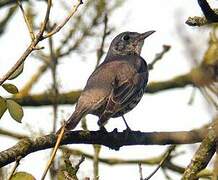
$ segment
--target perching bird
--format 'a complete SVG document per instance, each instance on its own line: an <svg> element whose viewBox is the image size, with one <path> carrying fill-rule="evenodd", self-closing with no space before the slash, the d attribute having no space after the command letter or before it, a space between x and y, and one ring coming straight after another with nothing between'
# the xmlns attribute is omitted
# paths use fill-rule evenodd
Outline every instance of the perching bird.
<svg viewBox="0 0 218 180"><path fill-rule="evenodd" d="M147 84L148 78L148 70L146 62L140 55L144 40L146 38L156 31L149 31L144 33L130 32L124 32L115 37L112 42L110 46L107 54L105 59L102 64L99 65L89 78L85 87L80 96L76 105L75 110L71 116L68 120L65 125L65 130L71 130L75 128L83 116L87 114L93 114L99 117L98 123L99 127L104 129L104 126L111 117L122 117L128 129L130 129L126 122L123 115L133 109L138 103L142 97Z"/></svg>

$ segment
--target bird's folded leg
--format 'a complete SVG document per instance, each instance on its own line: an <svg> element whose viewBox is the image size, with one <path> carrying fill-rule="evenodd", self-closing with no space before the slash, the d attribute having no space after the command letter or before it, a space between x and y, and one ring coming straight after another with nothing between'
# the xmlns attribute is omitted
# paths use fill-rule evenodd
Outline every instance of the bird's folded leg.
<svg viewBox="0 0 218 180"><path fill-rule="evenodd" d="M131 132L132 131L128 124L127 123L123 115L121 116L126 126L126 129L123 131Z"/></svg>
<svg viewBox="0 0 218 180"><path fill-rule="evenodd" d="M124 138L126 139L130 136L132 131L128 125L123 115L121 116L126 126L126 129L122 132L124 132Z"/></svg>

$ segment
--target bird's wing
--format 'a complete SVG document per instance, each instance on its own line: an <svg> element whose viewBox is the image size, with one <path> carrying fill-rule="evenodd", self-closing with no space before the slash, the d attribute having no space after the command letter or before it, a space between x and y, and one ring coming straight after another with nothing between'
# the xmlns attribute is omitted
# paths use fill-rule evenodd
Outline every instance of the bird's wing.
<svg viewBox="0 0 218 180"><path fill-rule="evenodd" d="M119 78L117 75L113 83L113 87L107 102L107 104L105 108L105 110L102 115L99 119L98 123L100 126L105 124L110 117L117 112L118 112L122 109L127 105L129 104L129 101L133 100L131 99L137 96L136 94L146 85L147 80L146 73L135 73L132 77L125 80Z"/></svg>
<svg viewBox="0 0 218 180"><path fill-rule="evenodd" d="M116 102L118 104L122 104L130 98L138 88L135 83L133 78L130 78L126 80L121 82L120 84L119 81L116 76L113 86L113 90L110 97L110 100Z"/></svg>
<svg viewBox="0 0 218 180"><path fill-rule="evenodd" d="M123 81L119 83L119 79L118 81L115 77L115 84L112 92L110 98L110 100L114 102L123 106L124 104L124 107L126 103L128 104L127 102L133 98L131 97L135 97L135 94L139 92L142 88L144 88L147 82L146 73L136 73L133 77L129 78L125 81Z"/></svg>

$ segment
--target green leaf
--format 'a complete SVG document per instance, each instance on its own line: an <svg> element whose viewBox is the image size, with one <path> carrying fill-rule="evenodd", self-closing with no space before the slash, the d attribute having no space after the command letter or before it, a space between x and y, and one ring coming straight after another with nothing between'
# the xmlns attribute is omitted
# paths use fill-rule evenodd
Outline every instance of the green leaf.
<svg viewBox="0 0 218 180"><path fill-rule="evenodd" d="M6 101L7 103L7 107L10 114L13 119L20 123L21 123L21 121L23 117L23 110L21 106L19 104L12 100L8 100Z"/></svg>
<svg viewBox="0 0 218 180"><path fill-rule="evenodd" d="M17 172L12 176L11 180L36 180L32 175L26 172Z"/></svg>
<svg viewBox="0 0 218 180"><path fill-rule="evenodd" d="M15 85L8 83L6 83L1 86L8 92L12 94L14 94L18 93L18 89Z"/></svg>
<svg viewBox="0 0 218 180"><path fill-rule="evenodd" d="M15 72L11 74L11 76L7 79L11 80L14 79L20 75L23 71L24 67L24 63L22 63L15 71Z"/></svg>
<svg viewBox="0 0 218 180"><path fill-rule="evenodd" d="M0 120L1 118L7 109L7 107L6 100L2 97L0 95Z"/></svg>

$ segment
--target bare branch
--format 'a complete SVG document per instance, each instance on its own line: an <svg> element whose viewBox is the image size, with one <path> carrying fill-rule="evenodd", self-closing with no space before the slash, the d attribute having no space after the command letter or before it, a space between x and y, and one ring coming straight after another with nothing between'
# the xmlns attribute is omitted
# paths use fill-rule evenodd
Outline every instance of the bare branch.
<svg viewBox="0 0 218 180"><path fill-rule="evenodd" d="M18 5L20 8L22 12L23 16L24 19L27 26L28 30L30 34L30 36L32 40L32 42L35 38L35 35L32 28L30 24L27 16L26 15L21 2L20 0L16 0Z"/></svg>
<svg viewBox="0 0 218 180"><path fill-rule="evenodd" d="M142 159L131 159L111 158L105 158L99 157L99 162L108 165L112 166L117 165L128 165L133 164L131 165L137 164L137 165L141 164L150 165L156 165L160 163L163 158L165 154L165 153L155 157L148 158ZM171 161L166 161L161 168L166 169L179 173L180 174L184 173L185 169L184 167L179 166L175 164ZM64 151L66 151L73 155L78 156L84 155L87 159L89 159L93 160L94 156L90 154L80 150L75 149L71 149L67 147L62 147L60 148ZM200 171L197 176L198 177L208 177L212 175L212 171L206 169L201 171ZM170 157L173 158L174 156Z"/></svg>
<svg viewBox="0 0 218 180"><path fill-rule="evenodd" d="M155 145L178 144L190 144L196 143L201 141L207 132L207 128L202 128L194 130L190 131L170 132L147 132L134 131L130 132L128 137L126 137L125 132L119 132L115 129L114 131L107 133L100 131L74 131L66 132L60 144L62 145L71 144L97 144L106 146L112 149L118 150L120 147L130 145L152 145L157 144ZM0 152L0 168L16 160L18 156L24 157L29 154L37 151L54 147L58 135L50 134L45 136L39 137L34 140L27 138L20 141L14 146L4 151Z"/></svg>
<svg viewBox="0 0 218 180"><path fill-rule="evenodd" d="M139 166L139 170L140 180L141 180L145 179L143 178L142 167L141 163L140 162L138 165Z"/></svg>
<svg viewBox="0 0 218 180"><path fill-rule="evenodd" d="M26 135L13 132L6 130L5 130L1 128L0 130L0 134L6 136L13 137L11 138L21 139L29 137Z"/></svg>
<svg viewBox="0 0 218 180"><path fill-rule="evenodd" d="M41 39L42 36L45 30L45 28L47 24L49 17L51 6L51 2L52 4L51 0L48 0L48 3L45 17L41 28L38 34L37 34L35 39L31 43L28 47L23 54L7 73L0 79L0 85L2 85L16 70L23 62L24 64L24 62L31 52L35 50L35 48Z"/></svg>
<svg viewBox="0 0 218 180"><path fill-rule="evenodd" d="M108 34L107 30L108 28L108 19L107 14L105 14L104 21L104 28L103 32L102 39L100 47L97 51L97 59L96 68L99 64L102 56L103 56L104 52L103 48L104 49L105 40Z"/></svg>
<svg viewBox="0 0 218 180"><path fill-rule="evenodd" d="M209 25L211 22L206 19L206 17L203 17L196 16L192 17L189 17L187 21L186 22L187 25L194 26L200 26ZM218 9L216 9L212 10L216 13L218 13Z"/></svg>
<svg viewBox="0 0 218 180"><path fill-rule="evenodd" d="M192 80L190 75L189 73L187 74L181 75L173 78L169 80L157 82L150 82L147 87L145 91L145 93L151 93L151 94L165 90L167 90L177 88L183 88L188 85L190 85L195 86L195 85ZM23 106L37 106L52 105L53 103L53 98L52 94L46 93L41 93L43 94L32 95L28 95L24 94L24 96L17 96L11 98L14 100ZM59 94L57 101L58 104L75 104L77 101L80 95L81 91L79 90L77 91L73 91L65 93Z"/></svg>
<svg viewBox="0 0 218 180"><path fill-rule="evenodd" d="M215 10L211 9L211 8L207 1L205 0L198 0L198 3L201 9L204 14L205 17L196 17L198 16L193 17L189 17L187 21L186 20L186 24L190 25L191 26L201 26L206 25L210 23L213 23L218 22L218 9L213 9Z"/></svg>
<svg viewBox="0 0 218 180"><path fill-rule="evenodd" d="M1 8L8 5L14 4L17 2L14 0L1 0L0 3L0 8ZM27 0L20 0L23 1L29 1Z"/></svg>
<svg viewBox="0 0 218 180"><path fill-rule="evenodd" d="M20 163L20 161L22 157L19 156L16 160L15 164L10 175L8 179L11 180L16 170Z"/></svg>
<svg viewBox="0 0 218 180"><path fill-rule="evenodd" d="M74 11L72 11L70 17L69 15L59 27L58 25L58 29L56 29L49 34L48 34L45 36L43 36L45 30L48 22L49 21L49 17L52 3L52 0L48 0L48 3L45 17L41 27L40 30L36 36L36 38L31 43L28 47L23 54L15 64L0 80L0 85L2 85L16 70L26 59L32 51L37 49L38 50L36 47L39 42L46 38L51 36L56 33L63 27L76 11L78 8L81 3L82 5L82 1L80 0L78 4L75 7Z"/></svg>
<svg viewBox="0 0 218 180"><path fill-rule="evenodd" d="M148 180L152 178L152 177L160 168L166 161L170 155L173 150L174 150L176 146L175 145L171 145L170 148L169 146L164 156L156 168L149 176L144 179L144 180Z"/></svg>
<svg viewBox="0 0 218 180"><path fill-rule="evenodd" d="M151 70L152 70L154 65L157 61L161 60L165 53L169 51L171 47L172 46L167 45L163 45L163 49L162 52L156 54L154 60L149 64L148 65L148 69Z"/></svg>
<svg viewBox="0 0 218 180"><path fill-rule="evenodd" d="M41 180L44 180L49 169L55 157L57 151L62 139L64 132L64 128L62 128L60 134L58 134L57 143L56 141L55 146L52 152L51 156L45 169L42 176Z"/></svg>
<svg viewBox="0 0 218 180"><path fill-rule="evenodd" d="M53 35L60 31L63 27L70 19L75 13L80 5L83 4L82 0L78 0L78 3L74 6L73 7L73 8L69 14L60 25L56 26L52 31L43 36L43 39L45 39L52 36Z"/></svg>

